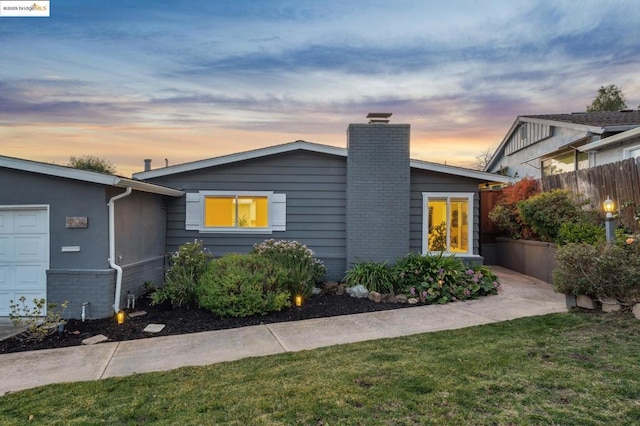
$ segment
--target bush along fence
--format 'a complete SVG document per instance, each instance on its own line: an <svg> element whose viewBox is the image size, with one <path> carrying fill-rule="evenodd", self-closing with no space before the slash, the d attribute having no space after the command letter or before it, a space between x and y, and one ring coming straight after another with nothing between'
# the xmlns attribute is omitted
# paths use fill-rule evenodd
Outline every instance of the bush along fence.
<svg viewBox="0 0 640 426"><path fill-rule="evenodd" d="M249 254L229 254L214 260L199 241L183 245L172 256L163 287L151 290L151 299L154 304L169 303L175 306L190 306L204 308L219 316L240 317L263 314L288 308L297 296L308 297L323 290L316 287L325 276L325 267L312 251L299 242L268 240L254 246ZM324 293L340 294L345 291L354 297L366 297L377 302L386 302L416 304L439 304L455 301L461 301L497 293L499 284L496 276L485 266L467 266L458 258L441 255L425 256L418 254L410 254L404 258L398 259L394 267L379 263L359 261L346 274L344 284L334 283L323 283Z"/></svg>
<svg viewBox="0 0 640 426"><path fill-rule="evenodd" d="M556 266L552 272L552 281L557 291L567 294L568 305L595 308L600 305L605 310L630 309L640 318L640 236L637 230L639 215L635 208L629 221L621 219L613 241L605 241L604 216L588 199L563 189L553 189L547 192L538 192L540 188L535 188L537 182L530 179L523 180L506 188L502 197L488 215L504 234L514 240L525 238L544 242L555 251ZM629 165L633 162L622 162L618 164L623 169L622 164ZM636 201L625 203L627 207Z"/></svg>

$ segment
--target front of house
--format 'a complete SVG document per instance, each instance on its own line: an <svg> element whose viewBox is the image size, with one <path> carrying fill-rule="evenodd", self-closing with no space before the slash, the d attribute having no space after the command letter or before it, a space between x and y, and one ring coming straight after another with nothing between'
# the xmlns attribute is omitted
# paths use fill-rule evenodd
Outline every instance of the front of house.
<svg viewBox="0 0 640 426"><path fill-rule="evenodd" d="M369 123L348 125L346 149L301 141L137 173L131 179L0 156L0 307L0 316L10 315L10 300L44 298L53 303L70 302L65 317L103 318L126 305L127 295L142 295L146 283L162 285L167 255L185 243L200 239L215 257L232 252L248 253L254 245L267 239L295 240L307 245L327 265L327 279L342 280L347 269L358 260L392 263L410 252L451 254L475 263L483 262L479 238L479 184L510 181L505 176L409 159L410 129L409 124L389 124L387 120L373 120Z"/></svg>
<svg viewBox="0 0 640 426"><path fill-rule="evenodd" d="M410 125L372 122L367 124L350 124L347 134L347 149L300 141L262 149L137 173L133 178L186 191L186 198L170 200L168 207L167 249L174 252L181 244L198 239L217 257L230 252L249 252L254 244L266 239L295 240L308 245L327 266L327 279L341 280L346 270L358 260L392 263L410 252L454 254L468 261L481 263L479 235L479 185L488 182L509 182L508 178L492 174L409 159Z"/></svg>
<svg viewBox="0 0 640 426"><path fill-rule="evenodd" d="M518 179L527 177L536 178L588 168L640 156L640 111L636 110L627 111L560 114L526 115L517 117L487 165L485 171L503 174Z"/></svg>

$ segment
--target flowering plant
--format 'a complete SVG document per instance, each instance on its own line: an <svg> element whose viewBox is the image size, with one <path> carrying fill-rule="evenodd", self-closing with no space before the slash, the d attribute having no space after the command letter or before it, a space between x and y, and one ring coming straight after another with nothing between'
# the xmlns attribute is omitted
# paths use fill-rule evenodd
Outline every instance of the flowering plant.
<svg viewBox="0 0 640 426"><path fill-rule="evenodd" d="M311 295L312 290L316 283L324 277L326 270L323 262L315 257L315 253L305 245L297 241L269 239L254 245L251 253L259 255L267 258L273 262L287 269L291 279L290 286L291 295L301 294L307 297Z"/></svg>
<svg viewBox="0 0 640 426"><path fill-rule="evenodd" d="M458 257L439 255L433 256L429 255L425 256L413 253L397 262L395 268L397 279L397 287L403 292L427 304L438 303L446 303L451 301L472 299L482 295L495 294L499 286L496 276L486 266L466 266Z"/></svg>

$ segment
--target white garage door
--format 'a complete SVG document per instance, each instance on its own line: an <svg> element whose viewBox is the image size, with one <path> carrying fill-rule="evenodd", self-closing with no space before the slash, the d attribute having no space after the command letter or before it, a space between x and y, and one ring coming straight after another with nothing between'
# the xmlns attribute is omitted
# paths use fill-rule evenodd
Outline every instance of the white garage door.
<svg viewBox="0 0 640 426"><path fill-rule="evenodd" d="M36 298L46 298L46 271L49 267L49 233L48 208L40 206L36 207L21 207L0 206L0 316L8 316L10 312L10 300L17 302L21 296L25 296L28 302Z"/></svg>

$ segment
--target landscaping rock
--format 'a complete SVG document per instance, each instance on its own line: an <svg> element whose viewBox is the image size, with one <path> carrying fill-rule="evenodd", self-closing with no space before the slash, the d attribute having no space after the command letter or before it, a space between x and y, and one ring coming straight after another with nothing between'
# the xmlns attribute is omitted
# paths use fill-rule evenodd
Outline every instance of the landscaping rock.
<svg viewBox="0 0 640 426"><path fill-rule="evenodd" d="M596 302L591 298L589 296L583 295L579 295L577 296L577 300L576 302L578 307L584 308L587 309L592 309L592 310L597 308Z"/></svg>
<svg viewBox="0 0 640 426"><path fill-rule="evenodd" d="M636 319L640 319L640 304L635 304L632 309L633 315L634 315Z"/></svg>
<svg viewBox="0 0 640 426"><path fill-rule="evenodd" d="M573 294L565 294L565 299L567 308L573 308L577 306L577 299L575 295Z"/></svg>
<svg viewBox="0 0 640 426"><path fill-rule="evenodd" d="M621 310L621 306L616 299L610 298L605 298L601 300L602 304L602 311L605 312L613 312Z"/></svg>
<svg viewBox="0 0 640 426"><path fill-rule="evenodd" d="M368 298L373 301L377 303L378 303L382 300L382 296L379 292L373 291L371 292L369 292Z"/></svg>
<svg viewBox="0 0 640 426"><path fill-rule="evenodd" d="M416 304L420 301L419 300L418 298L408 298L408 301L407 299L408 304L412 304L410 305Z"/></svg>
<svg viewBox="0 0 640 426"><path fill-rule="evenodd" d="M384 294L383 296L382 294L382 298L381 302L384 303L397 303L397 300L396 295L392 294Z"/></svg>
<svg viewBox="0 0 640 426"><path fill-rule="evenodd" d="M101 334L82 340L82 344L87 345L91 345L103 342L108 340L108 337Z"/></svg>
<svg viewBox="0 0 640 426"><path fill-rule="evenodd" d="M312 295L318 295L322 294L323 290L321 288L315 287L312 290Z"/></svg>
<svg viewBox="0 0 640 426"><path fill-rule="evenodd" d="M157 333L161 331L165 328L165 324L150 324L142 331L149 333Z"/></svg>
<svg viewBox="0 0 640 426"><path fill-rule="evenodd" d="M345 288L344 284L339 283L334 281L328 281L330 282L325 282L321 284L324 293L332 295L340 295L344 294Z"/></svg>
<svg viewBox="0 0 640 426"><path fill-rule="evenodd" d="M347 293L352 297L359 298L367 298L369 293L365 286L359 284L355 286L346 288Z"/></svg>
<svg viewBox="0 0 640 426"><path fill-rule="evenodd" d="M408 297L405 295L403 294L399 294L395 296L397 304L407 304L408 302Z"/></svg>
<svg viewBox="0 0 640 426"><path fill-rule="evenodd" d="M128 314L129 319L130 318L134 318L146 315L148 313L145 311L135 311L137 312L132 312Z"/></svg>

